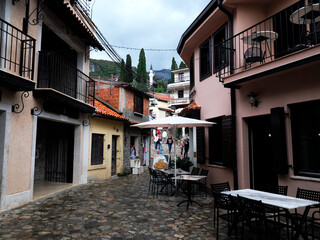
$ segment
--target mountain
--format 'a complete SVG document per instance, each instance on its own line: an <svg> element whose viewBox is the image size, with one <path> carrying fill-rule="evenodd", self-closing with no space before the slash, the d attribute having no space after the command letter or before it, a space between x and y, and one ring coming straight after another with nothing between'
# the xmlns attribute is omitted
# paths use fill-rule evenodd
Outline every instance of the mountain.
<svg viewBox="0 0 320 240"><path fill-rule="evenodd" d="M120 74L120 68L115 62L107 60L90 59L90 64L89 69L90 73L89 75L93 77L99 77L99 75L102 79L117 78L118 78ZM161 70L155 70L153 71L155 75L153 80L159 80L164 79L166 82L171 79L171 70L169 69L163 69ZM136 72L136 67L132 67L133 71Z"/></svg>
<svg viewBox="0 0 320 240"><path fill-rule="evenodd" d="M169 81L171 78L171 70L169 69L163 69L161 70L155 70L153 71L155 75L156 76L157 76L162 79L166 79L164 80Z"/></svg>

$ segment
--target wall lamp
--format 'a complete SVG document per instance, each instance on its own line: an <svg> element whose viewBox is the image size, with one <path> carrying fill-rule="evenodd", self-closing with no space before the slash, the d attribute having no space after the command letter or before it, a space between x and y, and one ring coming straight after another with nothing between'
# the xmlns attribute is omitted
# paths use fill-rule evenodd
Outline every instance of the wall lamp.
<svg viewBox="0 0 320 240"><path fill-rule="evenodd" d="M258 106L260 102L256 99L257 95L257 94L252 91L246 96L249 98L249 103L251 106L252 107L256 107Z"/></svg>

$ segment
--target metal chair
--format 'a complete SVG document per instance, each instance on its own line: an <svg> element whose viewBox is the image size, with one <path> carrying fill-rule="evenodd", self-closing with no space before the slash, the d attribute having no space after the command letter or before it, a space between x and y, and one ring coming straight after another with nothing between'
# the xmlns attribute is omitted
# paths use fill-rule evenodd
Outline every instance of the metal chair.
<svg viewBox="0 0 320 240"><path fill-rule="evenodd" d="M238 196L239 216L241 220L241 239L248 239L249 236L259 240L264 239L280 239L280 235L281 227L277 222L267 218L264 204L260 201L258 201Z"/></svg>
<svg viewBox="0 0 320 240"><path fill-rule="evenodd" d="M210 184L212 193L217 192L215 193L220 193L224 191L230 191L231 189L229 183L230 182L224 182L222 183ZM214 227L215 227L217 211L216 205L214 205L213 213L214 215ZM214 195L213 196L214 198Z"/></svg>
<svg viewBox="0 0 320 240"><path fill-rule="evenodd" d="M244 54L244 57L245 69L248 64L251 65L253 63L258 62L263 63L265 59L265 57L266 51L262 52L262 50L260 48L256 47L249 47Z"/></svg>
<svg viewBox="0 0 320 240"><path fill-rule="evenodd" d="M306 227L302 230L306 235L311 237L312 239L312 240L316 239L320 239L320 210L318 211L313 212L311 220L311 222L307 223L306 222Z"/></svg>
<svg viewBox="0 0 320 240"><path fill-rule="evenodd" d="M218 240L219 236L219 218L223 219L223 220L227 221L228 225L228 235L230 236L231 233L234 228L235 232L235 233L237 237L237 224L239 219L238 218L238 213L236 203L231 195L221 194L223 193L219 192L212 191L212 192L214 199L214 209L216 209L216 221L214 218L214 227L216 223L216 239ZM223 214L220 214L220 210L224 210L227 212Z"/></svg>
<svg viewBox="0 0 320 240"><path fill-rule="evenodd" d="M194 167L193 168L191 172L191 175L198 175L200 170L200 168Z"/></svg>

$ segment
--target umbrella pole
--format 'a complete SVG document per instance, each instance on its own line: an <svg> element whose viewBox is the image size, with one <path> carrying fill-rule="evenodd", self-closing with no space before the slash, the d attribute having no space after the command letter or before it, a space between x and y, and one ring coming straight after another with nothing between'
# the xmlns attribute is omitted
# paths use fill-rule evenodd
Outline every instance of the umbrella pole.
<svg viewBox="0 0 320 240"><path fill-rule="evenodd" d="M173 129L174 139L173 137L174 141L174 163L175 175L174 173L175 179L175 195L178 196L177 180L176 177L177 177L176 172L176 148L175 133L176 128L174 125Z"/></svg>

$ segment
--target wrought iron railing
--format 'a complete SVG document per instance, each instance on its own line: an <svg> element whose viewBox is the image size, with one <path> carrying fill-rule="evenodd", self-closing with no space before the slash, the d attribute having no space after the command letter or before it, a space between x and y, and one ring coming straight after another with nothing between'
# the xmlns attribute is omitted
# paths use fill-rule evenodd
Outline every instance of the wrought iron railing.
<svg viewBox="0 0 320 240"><path fill-rule="evenodd" d="M25 78L33 80L34 74L34 68L35 46L35 39L27 35L17 28L0 18L0 70L15 74Z"/></svg>
<svg viewBox="0 0 320 240"><path fill-rule="evenodd" d="M52 51L40 51L39 54L38 82L38 88L52 88L67 95L86 103L88 103L94 106L95 90L95 81L75 67L62 57L56 53Z"/></svg>
<svg viewBox="0 0 320 240"><path fill-rule="evenodd" d="M73 0L74 4L76 4L77 7L88 16L90 17L91 9L90 5L88 0Z"/></svg>
<svg viewBox="0 0 320 240"><path fill-rule="evenodd" d="M306 6L302 0L270 17L237 34L231 38L221 43L214 46L214 54L218 54L219 67L218 76L223 77L236 73L257 65L262 64L298 51L312 47L320 43L320 0L312 0Z"/></svg>

